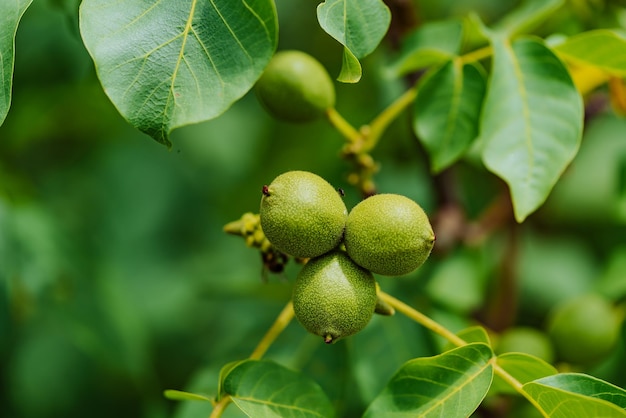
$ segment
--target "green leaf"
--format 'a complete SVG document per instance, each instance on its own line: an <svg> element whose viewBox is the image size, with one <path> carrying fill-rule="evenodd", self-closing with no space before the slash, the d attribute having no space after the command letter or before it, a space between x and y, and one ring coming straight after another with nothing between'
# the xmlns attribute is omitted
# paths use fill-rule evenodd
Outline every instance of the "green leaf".
<svg viewBox="0 0 626 418"><path fill-rule="evenodd" d="M579 373L561 373L541 379L535 383L549 386L571 392L599 399L601 399L626 409L626 390L590 375Z"/></svg>
<svg viewBox="0 0 626 418"><path fill-rule="evenodd" d="M510 187L516 219L521 222L542 204L566 167L576 155L582 135L583 113L582 100L573 83L567 70L555 55L539 40L524 38L511 43L499 37L492 37L493 57L493 67L481 119L482 158L488 169L506 181Z"/></svg>
<svg viewBox="0 0 626 418"><path fill-rule="evenodd" d="M339 76L337 78L338 81L346 83L357 83L360 79L362 75L362 68L360 62L348 48L344 47L342 66Z"/></svg>
<svg viewBox="0 0 626 418"><path fill-rule="evenodd" d="M494 352L486 345L479 342L454 349L437 356L410 360L394 375L388 385L366 410L364 417L444 417L448 418L467 417L479 406L491 385L493 370L490 361Z"/></svg>
<svg viewBox="0 0 626 418"><path fill-rule="evenodd" d="M14 68L14 61L15 37L19 22L22 16L33 0L13 0L0 2L0 125L2 125L9 111L11 100L13 72Z"/></svg>
<svg viewBox="0 0 626 418"><path fill-rule="evenodd" d="M573 373L563 373L550 376L525 384L523 388L537 403L550 418L576 418L599 417L609 417L613 418L626 417L626 391L618 387L588 375Z"/></svg>
<svg viewBox="0 0 626 418"><path fill-rule="evenodd" d="M176 390L164 390L164 396L168 399L178 401L206 401L211 402L211 399L203 395L187 392Z"/></svg>
<svg viewBox="0 0 626 418"><path fill-rule="evenodd" d="M462 330L456 334L460 338L469 343L483 343L489 346L492 345L488 334L484 327L480 326L473 326Z"/></svg>
<svg viewBox="0 0 626 418"><path fill-rule="evenodd" d="M433 172L439 172L449 166L460 158L470 146L478 134L478 124L481 107L486 88L486 77L479 67L473 64L464 65L458 60L451 60L424 79L419 88L414 107L413 126L418 137L429 153Z"/></svg>
<svg viewBox="0 0 626 418"><path fill-rule="evenodd" d="M455 334L467 343L482 343L487 345L491 347L491 341L487 331L484 327L477 325L468 327ZM447 341L443 347L443 351L448 351L455 348L457 346Z"/></svg>
<svg viewBox="0 0 626 418"><path fill-rule="evenodd" d="M491 347L491 340L487 331L483 326L477 325L469 326L455 333L457 336L467 343L482 343ZM448 341L442 346L442 351L448 351L457 347L456 345Z"/></svg>
<svg viewBox="0 0 626 418"><path fill-rule="evenodd" d="M221 399L222 395L224 394L223 383L226 376L237 366L248 360L236 360L238 361L233 361L226 364L220 369L218 380L218 384L217 399Z"/></svg>
<svg viewBox="0 0 626 418"><path fill-rule="evenodd" d="M626 48L626 40L613 31L603 29L586 32L573 36L554 48L557 53L565 59L569 61L595 66L617 75L626 76L626 55L622 53Z"/></svg>
<svg viewBox="0 0 626 418"><path fill-rule="evenodd" d="M497 357L497 364L509 374L522 384L548 376L557 374L558 372L554 367L543 360L534 356L524 353L511 352L502 354ZM492 390L497 392L516 393L516 391L500 377L496 374L493 381Z"/></svg>
<svg viewBox="0 0 626 418"><path fill-rule="evenodd" d="M327 0L317 6L317 17L321 28L345 47L342 69L338 80L344 82L359 82L361 70L358 60L370 54L378 45L387 31L391 20L391 14L389 9L382 0Z"/></svg>
<svg viewBox="0 0 626 418"><path fill-rule="evenodd" d="M133 0L121 2L112 0L84 0L80 10L80 27L83 40L96 65L96 71L105 91L118 110L131 124L160 142L169 146L169 134L174 128L207 120L219 116L250 89L261 74L277 46L277 20L273 0L250 0L243 2L234 2L230 0L157 2L146 0Z"/></svg>
<svg viewBox="0 0 626 418"><path fill-rule="evenodd" d="M400 54L393 64L394 71L399 75L403 75L419 69L445 63L448 60L458 55L460 50L463 38L463 25L461 21L455 20L447 20L439 22L429 22L424 24L403 39Z"/></svg>
<svg viewBox="0 0 626 418"><path fill-rule="evenodd" d="M331 403L320 387L316 383L300 373L291 370L274 362L265 360L248 360L240 363L230 370L224 378L222 387L224 391L230 395L237 406L250 417L325 417L332 417L334 413Z"/></svg>
<svg viewBox="0 0 626 418"><path fill-rule="evenodd" d="M493 25L493 30L509 37L516 34L529 32L549 17L559 8L563 5L564 0L526 0L515 10L505 15L505 17Z"/></svg>
<svg viewBox="0 0 626 418"><path fill-rule="evenodd" d="M554 367L543 360L530 354L511 352L509 353L503 353L497 357L497 364L520 382L524 384L530 381L557 374L558 372Z"/></svg>

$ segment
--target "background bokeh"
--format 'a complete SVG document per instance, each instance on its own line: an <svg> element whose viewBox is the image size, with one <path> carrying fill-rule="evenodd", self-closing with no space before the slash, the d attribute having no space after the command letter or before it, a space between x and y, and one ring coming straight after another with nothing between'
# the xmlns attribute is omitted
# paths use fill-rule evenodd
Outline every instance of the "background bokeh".
<svg viewBox="0 0 626 418"><path fill-rule="evenodd" d="M303 126L275 122L262 110L252 91L218 119L173 131L171 151L129 126L105 97L79 35L75 0L35 0L24 16L17 34L13 104L4 125L0 127L0 416L8 418L89 417L206 417L211 405L173 402L162 397L165 389L195 390L212 396L220 367L229 361L247 357L287 300L298 267L291 262L284 275L270 275L264 283L259 254L222 230L224 224L258 208L261 186L290 168L314 171L345 190L348 207L359 201L358 192L345 182L350 166L338 156L343 139L324 120ZM515 322L540 328L548 310L560 300L595 289L616 300L626 295L626 122L603 107L589 122L582 151L544 208L515 230L515 276L519 278L519 307ZM328 348L293 322L268 353L268 357L305 372L318 381L345 416L356 416L405 360L438 352L440 341L398 314L392 318L376 318L362 333ZM457 245L434 254L428 264L407 278L381 281L381 286L457 330L470 323L470 318L489 304L490 289L499 274L509 233L496 232L473 245ZM411 132L409 117L401 117L392 125L373 155L382 165L376 180L380 191L401 193L419 201L431 216L439 212L441 178L430 175L427 158ZM407 86L384 72L389 48L382 48L364 61L364 80L356 85L337 85L338 110L356 126L369 121ZM336 76L340 65L341 47L320 30L315 17L316 1L277 0L281 28L279 49L296 48L312 53ZM461 162L449 175L469 217L478 217L503 189L503 184L471 162ZM489 23L518 3L495 0L449 1L416 1L424 21L477 11ZM595 374L624 387L626 359L622 342L610 359L592 369ZM551 23L565 32L616 24L605 12L583 18L565 15ZM226 415L238 416L234 407Z"/></svg>

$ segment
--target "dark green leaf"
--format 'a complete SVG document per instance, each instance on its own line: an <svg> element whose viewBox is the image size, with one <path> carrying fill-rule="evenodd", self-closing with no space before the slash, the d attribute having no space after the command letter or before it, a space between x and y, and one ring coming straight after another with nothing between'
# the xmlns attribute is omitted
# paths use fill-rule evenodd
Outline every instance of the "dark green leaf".
<svg viewBox="0 0 626 418"><path fill-rule="evenodd" d="M550 418L572 418L609 417L613 418L626 417L626 391L618 387L591 376L573 373L563 373L543 378L526 384L522 387L538 404Z"/></svg>
<svg viewBox="0 0 626 418"><path fill-rule="evenodd" d="M228 0L217 0L209 2L190 0L171 2L157 2L142 0L119 2L111 0L85 0L80 7L81 36L95 63L99 78L108 96L124 117L133 125L162 143L169 145L169 134L174 128L214 118L224 112L253 86L273 54L277 41L277 21L273 0L250 0L246 2L235 2Z"/></svg>
<svg viewBox="0 0 626 418"><path fill-rule="evenodd" d="M493 369L490 362L494 352L486 345L479 342L454 349L437 356L410 360L397 372L383 391L373 402L366 411L364 417L444 417L448 418L469 417L482 401L492 383Z"/></svg>
<svg viewBox="0 0 626 418"><path fill-rule="evenodd" d="M478 134L478 125L482 102L486 86L485 76L479 67L473 64L463 65L459 60L452 60L424 79L420 86L414 108L414 130L429 153L433 171L438 172L449 166L461 157L470 146Z"/></svg>
<svg viewBox="0 0 626 418"><path fill-rule="evenodd" d="M613 31L601 29L581 33L570 38L563 43L555 47L555 51L564 58L571 61L595 66L615 74L626 76L626 56L623 52L626 47L626 40Z"/></svg>
<svg viewBox="0 0 626 418"><path fill-rule="evenodd" d="M23 14L32 2L32 0L13 0L0 2L0 126L3 123L8 113L11 101L12 84L14 64L14 59L15 37L19 22Z"/></svg>
<svg viewBox="0 0 626 418"><path fill-rule="evenodd" d="M239 360L237 361L229 362L223 366L220 370L218 381L218 390L217 399L220 399L224 393L223 384L225 378L230 372L233 369L241 363L247 360Z"/></svg>
<svg viewBox="0 0 626 418"><path fill-rule="evenodd" d="M334 413L331 403L320 387L306 376L271 361L260 360L262 361L248 360L240 363L229 371L224 378L222 389L231 396L236 405L250 417L324 417L332 417Z"/></svg>
<svg viewBox="0 0 626 418"><path fill-rule="evenodd" d="M481 120L481 139L483 143L483 160L488 169L504 179L510 186L516 219L521 222L542 204L566 167L575 156L579 146L582 133L583 113L582 100L573 83L567 70L555 55L538 39L520 39L512 43L499 37L492 37L493 67Z"/></svg>
<svg viewBox="0 0 626 418"><path fill-rule="evenodd" d="M463 25L460 21L454 20L447 20L439 22L428 22L423 25L406 37L403 41L401 51L399 56L393 65L396 72L400 75L437 64L441 64L457 55L460 50L463 37Z"/></svg>
<svg viewBox="0 0 626 418"><path fill-rule="evenodd" d="M493 29L508 36L521 33L527 33L533 29L543 21L550 16L559 8L563 5L564 0L526 0L516 9L508 14L501 20L494 25Z"/></svg>
<svg viewBox="0 0 626 418"><path fill-rule="evenodd" d="M391 20L391 13L382 0L327 0L317 6L317 17L321 28L345 47L342 71L338 80L344 82L358 82L360 78L360 64L358 60L371 53L378 45L387 31Z"/></svg>

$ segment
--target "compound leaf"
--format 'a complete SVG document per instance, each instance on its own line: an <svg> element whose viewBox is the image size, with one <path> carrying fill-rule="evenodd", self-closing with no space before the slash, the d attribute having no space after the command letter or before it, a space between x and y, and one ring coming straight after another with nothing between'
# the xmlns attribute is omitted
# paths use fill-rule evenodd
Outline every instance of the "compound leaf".
<svg viewBox="0 0 626 418"><path fill-rule="evenodd" d="M285 416L308 418L332 417L334 413L331 403L318 384L302 374L286 368L274 362L265 360L248 360L241 362L231 369L223 378L222 387L224 392L230 395L237 406L250 417L280 418Z"/></svg>
<svg viewBox="0 0 626 418"><path fill-rule="evenodd" d="M321 28L345 47L342 69L338 81L353 83L360 81L361 67L358 60L371 53L378 45L387 31L391 20L391 14L389 9L382 0L327 0L317 6L317 17Z"/></svg>
<svg viewBox="0 0 626 418"><path fill-rule="evenodd" d="M493 60L492 73L481 117L482 158L488 169L505 180L510 187L516 219L521 222L544 202L562 173L577 153L582 136L583 110L582 100L574 85L568 72L559 59L539 40L523 38L510 43L506 38L492 36Z"/></svg>
<svg viewBox="0 0 626 418"><path fill-rule="evenodd" d="M572 418L605 417L617 418L626 416L626 391L618 387L591 376L577 373L560 373L524 384L523 388L537 403L549 418Z"/></svg>
<svg viewBox="0 0 626 418"><path fill-rule="evenodd" d="M450 418L469 417L480 404L488 391L492 381L493 369L490 361L494 354L487 345L480 343L472 343L446 352L438 356L413 359L404 364L365 412L364 417L446 417Z"/></svg>
<svg viewBox="0 0 626 418"><path fill-rule="evenodd" d="M426 78L420 86L414 107L413 123L414 131L429 153L433 171L438 172L449 166L461 157L470 146L478 134L478 123L483 98L486 87L486 78L481 69L474 64L463 64L458 60L451 60Z"/></svg>
<svg viewBox="0 0 626 418"><path fill-rule="evenodd" d="M19 22L23 14L33 1L31 0L15 0L13 1L4 1L0 2L0 126L4 122L9 110L11 99L14 62L15 37Z"/></svg>
<svg viewBox="0 0 626 418"><path fill-rule="evenodd" d="M160 142L169 146L169 133L175 128L217 117L248 91L259 77L275 50L277 42L277 20L273 0L250 0L242 1L220 0L207 1L187 0L160 2L149 0L131 0L122 2L111 0L84 0L80 10L80 27L83 40L95 63L97 73L106 93L120 112L131 124Z"/></svg>

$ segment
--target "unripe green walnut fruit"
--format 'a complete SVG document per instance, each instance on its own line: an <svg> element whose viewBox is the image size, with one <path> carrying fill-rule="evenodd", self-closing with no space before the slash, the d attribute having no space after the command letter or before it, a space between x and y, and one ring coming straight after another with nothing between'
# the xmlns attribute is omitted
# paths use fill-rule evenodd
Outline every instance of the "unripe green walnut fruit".
<svg viewBox="0 0 626 418"><path fill-rule="evenodd" d="M341 242L347 216L347 209L339 192L320 176L306 171L290 171L277 176L269 186L264 187L260 210L260 217L261 227L268 240L280 251L295 257L308 258L319 256L335 248Z"/></svg>
<svg viewBox="0 0 626 418"><path fill-rule="evenodd" d="M372 273L355 264L343 251L334 251L308 261L303 267L296 280L293 291L293 306L295 314L300 323L310 332L324 338L325 343L333 343L339 339L356 333L364 328L372 318L377 301L375 280Z"/></svg>
<svg viewBox="0 0 626 418"><path fill-rule="evenodd" d="M347 218L344 240L348 255L359 265L375 273L391 276L407 274L421 266L428 257L434 245L435 236L427 216L419 205L407 197L394 194L378 194L370 197L362 201L353 208Z"/></svg>
<svg viewBox="0 0 626 418"><path fill-rule="evenodd" d="M279 119L295 122L307 122L322 116L326 110L333 107L335 103L335 92L334 85L327 71L319 61L304 52L290 50L276 53L257 82L255 90L260 101L271 115Z"/></svg>
<svg viewBox="0 0 626 418"><path fill-rule="evenodd" d="M581 365L587 365L602 359L613 349L619 337L621 321L613 306L600 295L588 294L567 301L556 307L551 313L548 319L547 330L554 344L557 355L563 361Z"/></svg>

